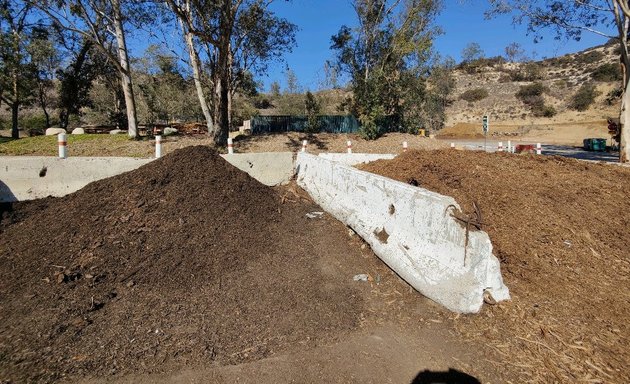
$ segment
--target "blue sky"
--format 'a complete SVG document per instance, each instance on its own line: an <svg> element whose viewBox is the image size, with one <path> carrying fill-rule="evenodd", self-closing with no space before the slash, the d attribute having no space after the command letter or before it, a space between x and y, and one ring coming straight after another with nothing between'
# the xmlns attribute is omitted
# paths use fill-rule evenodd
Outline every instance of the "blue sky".
<svg viewBox="0 0 630 384"><path fill-rule="evenodd" d="M590 33L584 33L581 41L556 41L551 33L540 43L534 44L532 36L527 36L525 27L512 25L511 16L504 16L490 20L485 20L483 14L487 6L487 0L444 0L444 8L436 23L445 32L435 42L435 49L441 56L450 56L459 61L462 49L471 42L479 43L487 57L502 55L506 46L514 41L520 43L530 57L535 50L537 59L556 56L581 50L593 46L605 43L607 39ZM288 1L278 0L271 6L278 15L286 18L298 26L297 41L298 46L285 57L285 63L271 65L268 74L259 78L267 86L276 79L284 87L284 72L287 65L295 72L302 88L313 90L318 89L319 83L323 78L323 65L326 59L332 59L332 53L329 48L330 44L330 37L338 31L341 25L354 26L356 18L349 0L296 0Z"/></svg>

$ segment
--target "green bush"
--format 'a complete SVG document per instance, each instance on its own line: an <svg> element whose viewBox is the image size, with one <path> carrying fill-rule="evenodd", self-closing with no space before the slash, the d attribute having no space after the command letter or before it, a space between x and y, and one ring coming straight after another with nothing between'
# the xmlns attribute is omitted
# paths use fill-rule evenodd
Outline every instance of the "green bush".
<svg viewBox="0 0 630 384"><path fill-rule="evenodd" d="M548 105L544 105L542 111L542 116L545 117L552 117L556 115L557 113L556 109L552 106Z"/></svg>
<svg viewBox="0 0 630 384"><path fill-rule="evenodd" d="M572 98L569 106L573 109L579 111L583 111L587 110L594 101L598 94L595 86L591 84L584 84L576 93Z"/></svg>
<svg viewBox="0 0 630 384"><path fill-rule="evenodd" d="M482 58L474 60L467 62L462 62L459 67L469 74L474 74L480 72L482 68L487 67L495 68L497 65L501 65L505 63L505 59L500 56L488 58Z"/></svg>
<svg viewBox="0 0 630 384"><path fill-rule="evenodd" d="M516 94L516 97L524 101L530 97L537 96L541 96L547 90L545 86L540 82L536 82L528 85L521 86Z"/></svg>
<svg viewBox="0 0 630 384"><path fill-rule="evenodd" d="M592 73L592 78L596 81L608 82L622 80L622 75L619 64L607 63L609 64L604 64L596 68Z"/></svg>
<svg viewBox="0 0 630 384"><path fill-rule="evenodd" d="M602 52L598 51L591 51L589 52L584 54L580 54L576 55L576 61L580 64L591 64L596 63L602 60L605 56Z"/></svg>
<svg viewBox="0 0 630 384"><path fill-rule="evenodd" d="M367 140L374 140L380 137L384 132L382 127L386 119L382 107L377 107L365 114L361 114L358 119L360 123L359 135L363 138Z"/></svg>
<svg viewBox="0 0 630 384"><path fill-rule="evenodd" d="M531 62L526 64L519 70L508 71L512 81L535 81L543 79L544 75L543 67L537 63Z"/></svg>
<svg viewBox="0 0 630 384"><path fill-rule="evenodd" d="M613 105L614 103L620 99L623 94L623 90L621 87L617 87L609 92L607 95L606 99L606 103L609 105Z"/></svg>
<svg viewBox="0 0 630 384"><path fill-rule="evenodd" d="M483 99L488 97L489 93L488 92L485 88L478 88L474 89L471 89L464 92L460 95L460 99L465 100L472 103L473 102L479 101Z"/></svg>

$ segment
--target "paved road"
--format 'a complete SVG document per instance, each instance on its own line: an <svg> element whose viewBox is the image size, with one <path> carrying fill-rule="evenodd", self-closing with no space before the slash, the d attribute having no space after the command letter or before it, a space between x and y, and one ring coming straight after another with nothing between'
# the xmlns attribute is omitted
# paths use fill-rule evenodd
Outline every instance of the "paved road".
<svg viewBox="0 0 630 384"><path fill-rule="evenodd" d="M603 152L584 151L581 147L565 145L549 144L549 145L542 143L543 155L556 155L584 160L612 162L617 162L619 158L619 151ZM484 140L469 140L445 139L441 141L454 143L456 147L461 147L472 150L484 150ZM488 140L485 147L487 152L496 152L498 149L499 141L493 140ZM519 144L537 144L532 142L510 141L513 146ZM508 141L502 141L504 150L507 150Z"/></svg>

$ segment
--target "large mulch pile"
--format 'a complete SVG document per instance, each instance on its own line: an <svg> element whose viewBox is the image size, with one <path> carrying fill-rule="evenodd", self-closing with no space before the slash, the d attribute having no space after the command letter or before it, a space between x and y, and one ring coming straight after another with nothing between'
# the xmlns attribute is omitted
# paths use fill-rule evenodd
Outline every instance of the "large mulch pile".
<svg viewBox="0 0 630 384"><path fill-rule="evenodd" d="M342 264L329 261L350 254L346 229L334 230L322 220L306 218L305 214L319 208L299 197L266 187L224 161L217 153L204 146L184 148L131 172L96 182L64 198L51 198L3 207L0 235L0 382L49 381L66 378L117 374L164 372L187 365L232 364L255 360L282 351L307 348L331 342L359 326L364 300L352 283L351 271L338 271Z"/></svg>
<svg viewBox="0 0 630 384"><path fill-rule="evenodd" d="M559 382L626 383L630 382L630 260L630 169L616 166L582 162L565 158L528 155L495 154L467 151L442 150L438 151L410 151L391 161L380 161L366 165L363 169L405 182L417 183L421 187L454 197L466 212L472 212L472 204L476 201L482 212L484 227L494 244L494 252L501 260L504 279L511 291L512 300L495 306L486 306L480 315L460 317L456 322L457 330L468 339L486 344L496 351L498 358L485 359L501 369L511 370L523 382Z"/></svg>

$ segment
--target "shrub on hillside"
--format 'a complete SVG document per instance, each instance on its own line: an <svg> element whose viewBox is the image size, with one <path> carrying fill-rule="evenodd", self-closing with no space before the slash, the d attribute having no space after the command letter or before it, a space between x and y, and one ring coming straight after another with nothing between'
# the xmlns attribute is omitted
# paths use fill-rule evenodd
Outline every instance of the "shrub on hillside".
<svg viewBox="0 0 630 384"><path fill-rule="evenodd" d="M488 67L493 68L497 66L497 65L501 65L505 63L505 59L500 56L496 56L496 57L475 59L471 61L466 62L462 62L459 67L461 69L465 71L466 73L471 74L479 73L483 68Z"/></svg>
<svg viewBox="0 0 630 384"><path fill-rule="evenodd" d="M543 117L552 117L556 115L557 113L556 109L553 106L549 105L544 105L542 110L541 111Z"/></svg>
<svg viewBox="0 0 630 384"><path fill-rule="evenodd" d="M584 84L578 90L572 98L569 106L573 109L579 111L583 111L587 110L594 101L598 93L595 86L591 84Z"/></svg>
<svg viewBox="0 0 630 384"><path fill-rule="evenodd" d="M620 67L618 64L611 63L607 63L600 66L595 69L591 74L593 79L597 81L608 82L621 80L622 78Z"/></svg>
<svg viewBox="0 0 630 384"><path fill-rule="evenodd" d="M577 54L575 57L575 61L576 63L581 65L590 64L596 63L602 60L605 56L601 51L592 51L582 54Z"/></svg>
<svg viewBox="0 0 630 384"><path fill-rule="evenodd" d="M523 103L529 107L535 117L553 117L557 112L553 106L546 105L543 95L548 89L540 82L537 82L529 85L521 86L519 90L516 94L516 97L520 99Z"/></svg>
<svg viewBox="0 0 630 384"><path fill-rule="evenodd" d="M510 74L512 81L533 81L542 80L544 76L543 68L539 63L531 62L526 64L519 70L510 71Z"/></svg>
<svg viewBox="0 0 630 384"><path fill-rule="evenodd" d="M484 88L477 88L475 89L471 89L464 92L460 95L460 99L465 100L472 103L478 101L479 101L485 98L489 95L488 91Z"/></svg>
<svg viewBox="0 0 630 384"><path fill-rule="evenodd" d="M623 90L621 87L617 87L608 93L606 98L606 102L608 105L612 105L616 102L621 99L621 97L623 94Z"/></svg>
<svg viewBox="0 0 630 384"><path fill-rule="evenodd" d="M516 97L524 101L529 97L540 96L546 91L546 87L544 86L542 82L534 82L536 83L521 86L516 94Z"/></svg>

